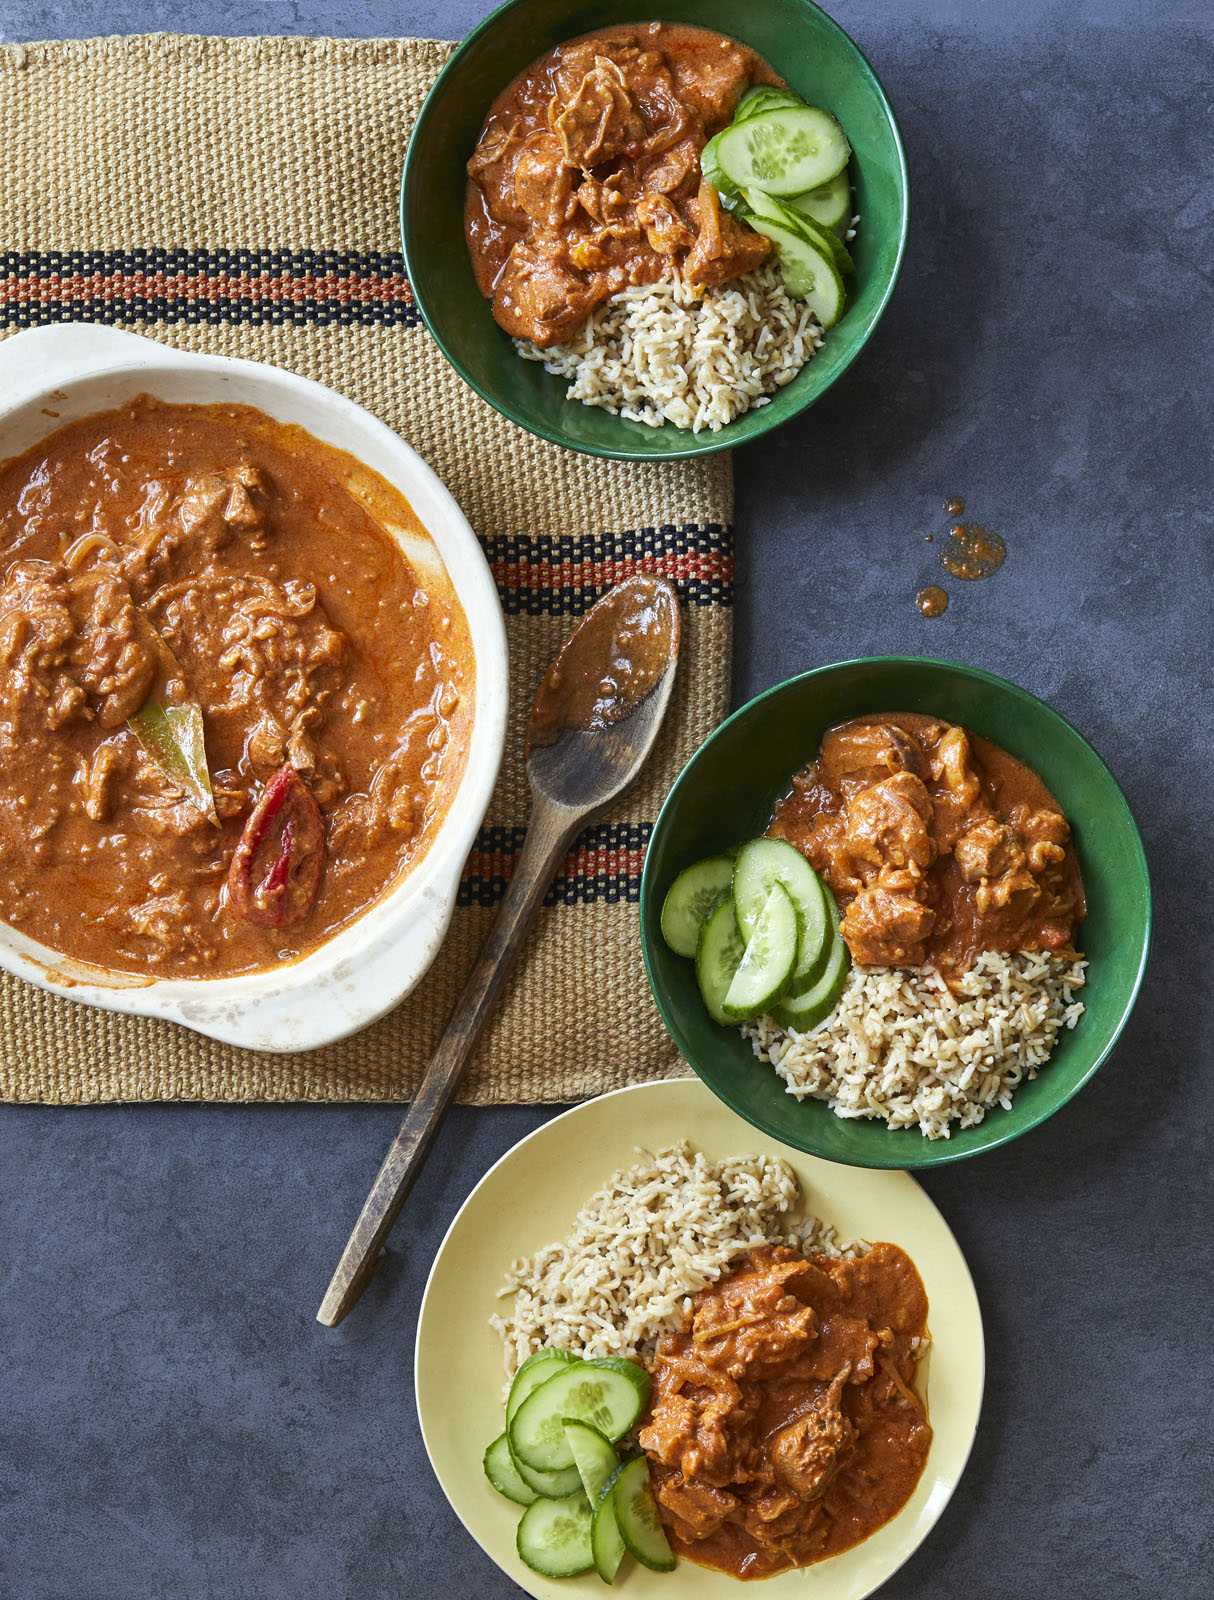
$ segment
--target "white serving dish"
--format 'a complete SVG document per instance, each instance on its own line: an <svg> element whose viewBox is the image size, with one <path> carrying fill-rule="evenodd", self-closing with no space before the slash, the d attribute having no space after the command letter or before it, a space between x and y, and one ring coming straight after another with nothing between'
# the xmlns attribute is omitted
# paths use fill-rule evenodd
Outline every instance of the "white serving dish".
<svg viewBox="0 0 1214 1600"><path fill-rule="evenodd" d="M211 980L146 979L74 962L0 921L0 967L47 990L102 1009L170 1019L222 1042L274 1052L313 1049L347 1036L388 1012L416 985L434 959L450 922L462 869L496 780L505 740L508 662L503 616L492 576L473 531L451 494L411 447L361 407L317 383L261 363L183 352L136 335L93 324L68 324L27 331L0 343L0 460L13 457L72 420L119 405L145 391L170 403L247 403L356 457L403 493L433 539L467 618L475 656L475 712L464 774L440 828L419 864L366 913L307 957L275 971Z"/></svg>

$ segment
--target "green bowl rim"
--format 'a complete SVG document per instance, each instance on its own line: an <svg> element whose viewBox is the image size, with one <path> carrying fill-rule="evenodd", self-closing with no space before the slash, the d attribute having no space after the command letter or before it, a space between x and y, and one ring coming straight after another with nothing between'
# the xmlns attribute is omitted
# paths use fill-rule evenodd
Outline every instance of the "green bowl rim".
<svg viewBox="0 0 1214 1600"><path fill-rule="evenodd" d="M432 338L451 367L485 403L528 432L565 449L603 459L646 462L683 460L718 453L735 447L730 424L715 433L690 435L687 445L653 454L646 450L571 443L560 431L528 419L515 405L492 398L455 355L434 322L416 286L406 212L418 134L430 119L438 92L457 71L463 53L496 25L505 14L531 4L534 0L504 0L461 41L432 84L412 128L405 153L400 186L399 227L406 272L413 300ZM816 12L852 47L878 96L893 141L902 200L899 234L892 270L865 334L822 386L788 417L772 417L754 427L741 443L748 443L782 426L818 400L846 373L868 344L881 319L896 286L904 260L909 232L911 189L909 171L899 125L882 82L862 50L840 24L812 0L798 1ZM650 432L644 425L620 418L622 425Z"/></svg>
<svg viewBox="0 0 1214 1600"><path fill-rule="evenodd" d="M680 1033L668 1012L656 981L644 911L656 893L651 872L652 848L678 789L691 766L712 742L769 698L793 686L842 669L877 666L905 666L943 668L995 688L1059 724L1079 741L1108 779L1124 808L1130 826L1145 897L1142 949L1129 994L1103 1048L1061 1099L1046 1107L1026 1121L1003 1132L971 1148L959 1149L946 1140L929 1141L921 1138L918 1145L908 1147L906 1160L864 1159L841 1163L885 1170L933 1167L969 1159L1005 1145L1046 1121L1070 1101L1106 1061L1116 1045L1137 1002L1149 960L1153 936L1153 895L1146 853L1132 808L1107 762L1075 726L1043 700L1010 681L985 670L941 658L900 655L880 655L829 663L770 686L730 715L706 738L681 769L655 820L643 869L638 908L643 960L653 998L664 1025L682 1057L706 1086L743 1119L790 1144L797 1142L750 1115L731 1093L724 1092L706 1078L693 1058L684 1049ZM834 1162L837 1158L810 1145L799 1145L809 1153Z"/></svg>

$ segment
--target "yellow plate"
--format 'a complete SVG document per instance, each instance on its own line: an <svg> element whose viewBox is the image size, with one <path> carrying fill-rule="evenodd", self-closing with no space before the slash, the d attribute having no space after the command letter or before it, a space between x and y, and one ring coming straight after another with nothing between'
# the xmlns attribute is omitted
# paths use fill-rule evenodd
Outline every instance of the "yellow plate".
<svg viewBox="0 0 1214 1600"><path fill-rule="evenodd" d="M419 1315L415 1363L417 1404L424 1441L439 1482L464 1526L499 1567L535 1600L571 1600L607 1592L595 1572L556 1581L533 1573L516 1554L515 1536L521 1509L496 1493L483 1474L483 1451L504 1427L502 1345L487 1319L510 1304L496 1295L510 1262L564 1236L582 1204L616 1169L632 1164L638 1147L654 1150L685 1139L714 1158L751 1152L784 1158L797 1174L806 1208L836 1227L839 1236L899 1243L914 1259L927 1290L932 1341L926 1380L933 1444L921 1482L899 1515L858 1547L814 1566L785 1573L761 1583L762 1599L864 1600L912 1554L936 1522L963 1472L977 1425L983 1392L984 1352L981 1318L973 1284L957 1243L934 1205L907 1173L835 1165L783 1145L737 1117L695 1078L635 1086L592 1100L556 1118L516 1145L488 1172L457 1214L435 1259ZM632 1600L715 1600L740 1593L739 1581L682 1560L673 1574L650 1573L627 1558L616 1583Z"/></svg>

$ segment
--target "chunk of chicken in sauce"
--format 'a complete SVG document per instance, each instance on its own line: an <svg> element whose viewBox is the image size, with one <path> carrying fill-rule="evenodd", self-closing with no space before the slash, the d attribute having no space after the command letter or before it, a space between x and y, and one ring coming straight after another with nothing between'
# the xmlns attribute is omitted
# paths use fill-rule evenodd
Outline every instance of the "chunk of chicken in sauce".
<svg viewBox="0 0 1214 1600"><path fill-rule="evenodd" d="M720 35L684 25L653 23L613 27L566 43L542 58L511 83L494 103L467 169L466 232L479 287L492 302L495 319L506 332L544 347L567 340L600 302L630 285L654 283L678 269L690 284L703 287L728 282L759 265L771 252L770 242L722 210L716 191L700 178L700 153L710 137L729 122L742 91L753 83L777 84L781 81L754 52Z"/></svg>
<svg viewBox="0 0 1214 1600"><path fill-rule="evenodd" d="M915 1489L932 1440L925 1407L914 1388L919 1351L926 1334L927 1301L917 1271L905 1252L892 1244L878 1244L862 1259L806 1258L784 1247L757 1249L725 1277L696 1296L685 1328L661 1340L652 1365L655 1386L650 1412L638 1439L649 1455L660 1514L677 1552L703 1564L749 1579L812 1563L858 1543L891 1518Z"/></svg>
<svg viewBox="0 0 1214 1600"><path fill-rule="evenodd" d="M825 878L842 910L841 931L854 960L865 966L937 966L942 972L964 969L980 950L1058 950L1072 946L1085 909L1081 877L1066 818L1041 780L1024 764L958 725L908 713L867 716L827 731L817 760L794 779L791 793L778 805L768 832L793 843Z"/></svg>

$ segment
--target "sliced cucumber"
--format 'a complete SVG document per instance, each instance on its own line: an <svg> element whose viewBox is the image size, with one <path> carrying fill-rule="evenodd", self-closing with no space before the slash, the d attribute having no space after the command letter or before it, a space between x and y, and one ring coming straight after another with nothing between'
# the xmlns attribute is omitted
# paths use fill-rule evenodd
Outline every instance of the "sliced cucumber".
<svg viewBox="0 0 1214 1600"><path fill-rule="evenodd" d="M608 1358L595 1361L585 1361L564 1369L534 1390L521 1404L507 1427L511 1451L518 1463L542 1472L558 1471L574 1466L574 1457L563 1427L564 1419L589 1422L610 1441L617 1440L632 1426L648 1401L651 1384L648 1374L636 1363Z"/></svg>
<svg viewBox="0 0 1214 1600"><path fill-rule="evenodd" d="M594 1564L599 1576L608 1584L612 1583L627 1550L620 1532L615 1509L614 1485L624 1469L621 1465L608 1481L595 1508L592 1521L591 1544Z"/></svg>
<svg viewBox="0 0 1214 1600"><path fill-rule="evenodd" d="M585 1493L592 1508L597 1506L606 1485L620 1465L616 1451L601 1433L588 1423L567 1417L563 1422L564 1431Z"/></svg>
<svg viewBox="0 0 1214 1600"><path fill-rule="evenodd" d="M584 1571L593 1565L591 1542L592 1511L584 1493L580 1492L558 1499L539 1498L523 1512L516 1535L516 1548L521 1559L533 1570L545 1576L559 1578L571 1576Z"/></svg>
<svg viewBox="0 0 1214 1600"><path fill-rule="evenodd" d="M845 167L840 173L818 188L788 197L787 204L793 209L828 229L845 228L852 214L852 203L849 168Z"/></svg>
<svg viewBox="0 0 1214 1600"><path fill-rule="evenodd" d="M769 239L776 247L785 287L789 295L804 301L825 330L833 326L843 313L846 296L843 280L833 258L833 252L812 242L802 230L766 220L744 204L735 209L735 214Z"/></svg>
<svg viewBox="0 0 1214 1600"><path fill-rule="evenodd" d="M823 1021L834 1008L845 984L850 963L847 947L838 930L839 914L832 895L825 890L831 925L828 957L822 973L805 990L787 995L771 1008L771 1015L780 1026L788 1031L803 1033L809 1031Z"/></svg>
<svg viewBox="0 0 1214 1600"><path fill-rule="evenodd" d="M854 272L854 261L846 247L836 234L802 213L793 209L789 203L757 189L747 190L744 199L751 208L755 216L797 234L832 260L839 271L849 273Z"/></svg>
<svg viewBox="0 0 1214 1600"><path fill-rule="evenodd" d="M712 1019L721 1025L729 1025L729 1019L724 1012L723 1003L745 951L745 944L739 931L732 896L727 896L705 921L696 955L696 975L702 999Z"/></svg>
<svg viewBox="0 0 1214 1600"><path fill-rule="evenodd" d="M656 1504L650 1485L648 1458L640 1456L625 1465L612 1490L616 1518L624 1544L637 1561L652 1570L669 1571L674 1569L676 1562L660 1522Z"/></svg>
<svg viewBox="0 0 1214 1600"><path fill-rule="evenodd" d="M799 945L797 910L792 898L782 883L777 882L772 887L745 946L744 954L721 1004L724 1015L733 1022L746 1020L766 1011L786 988L796 964Z"/></svg>
<svg viewBox="0 0 1214 1600"><path fill-rule="evenodd" d="M758 114L784 106L800 106L806 103L790 90L768 85L755 85L748 89L740 98L734 113L734 123L744 121Z"/></svg>
<svg viewBox="0 0 1214 1600"><path fill-rule="evenodd" d="M795 211L784 202L773 201L768 197L770 203L783 205L785 217L808 237L809 241L831 255L835 265L840 272L850 274L855 270L854 260L846 246L836 233L816 222L813 218Z"/></svg>
<svg viewBox="0 0 1214 1600"><path fill-rule="evenodd" d="M517 1370L508 1395L506 1409L507 1424L529 1394L563 1368L579 1362L581 1358L570 1352L558 1349L544 1348L530 1355Z"/></svg>
<svg viewBox="0 0 1214 1600"><path fill-rule="evenodd" d="M717 190L722 204L728 210L733 211L743 202L739 189L725 173L718 159L719 145L722 135L718 134L707 143L701 152L700 159L701 176Z"/></svg>
<svg viewBox="0 0 1214 1600"><path fill-rule="evenodd" d="M786 840L762 838L745 845L735 864L732 885L736 916L744 938L751 935L772 887L778 882L787 890L797 910L799 927L798 957L789 980L789 989L802 990L826 962L830 929L826 890L815 871L797 849Z"/></svg>
<svg viewBox="0 0 1214 1600"><path fill-rule="evenodd" d="M820 225L808 216L799 216L802 228L808 228L815 242L829 250L840 273L851 274L856 270L854 260L841 238L833 231Z"/></svg>
<svg viewBox="0 0 1214 1600"><path fill-rule="evenodd" d="M775 196L799 194L821 186L841 172L850 157L850 148L840 125L824 111L804 105L790 105L765 111L733 124L719 135L714 158L726 177L743 191L756 186Z"/></svg>
<svg viewBox="0 0 1214 1600"><path fill-rule="evenodd" d="M722 895L730 891L734 866L729 856L719 855L701 861L687 868L677 876L665 899L661 915L661 930L667 944L677 955L695 958L703 923Z"/></svg>
<svg viewBox="0 0 1214 1600"><path fill-rule="evenodd" d="M580 1474L575 1466L555 1471L539 1471L517 1457L511 1449L511 1459L516 1473L520 1480L538 1496L553 1499L562 1498L575 1493L582 1487ZM507 1440L509 1448L509 1434Z"/></svg>
<svg viewBox="0 0 1214 1600"><path fill-rule="evenodd" d="M536 1491L521 1478L510 1454L507 1438L504 1432L491 1443L484 1455L483 1462L485 1473L494 1488L507 1498L521 1505L528 1505L538 1498Z"/></svg>

